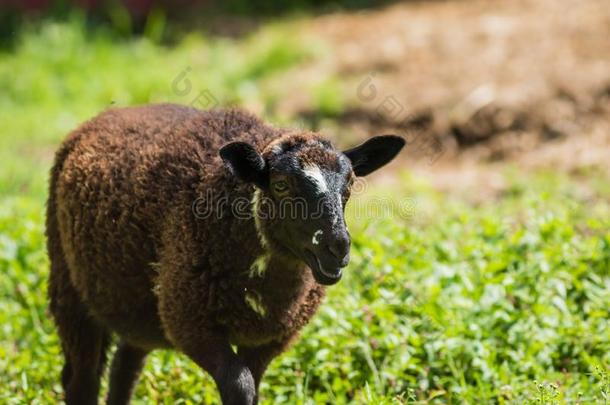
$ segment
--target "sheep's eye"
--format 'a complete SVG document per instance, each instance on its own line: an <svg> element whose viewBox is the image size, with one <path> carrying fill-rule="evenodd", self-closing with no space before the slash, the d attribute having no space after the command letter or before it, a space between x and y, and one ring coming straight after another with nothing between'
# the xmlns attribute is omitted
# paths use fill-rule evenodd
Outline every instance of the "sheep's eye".
<svg viewBox="0 0 610 405"><path fill-rule="evenodd" d="M273 183L273 189L275 193L280 194L284 194L289 191L289 186L287 182L285 181L280 181Z"/></svg>

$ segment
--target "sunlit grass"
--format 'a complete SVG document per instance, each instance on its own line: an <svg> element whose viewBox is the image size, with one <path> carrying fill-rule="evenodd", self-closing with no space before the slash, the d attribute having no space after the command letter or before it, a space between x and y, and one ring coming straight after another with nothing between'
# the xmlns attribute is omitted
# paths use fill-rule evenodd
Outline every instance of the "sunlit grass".
<svg viewBox="0 0 610 405"><path fill-rule="evenodd" d="M580 398L585 403L601 402L608 391L607 368L610 363L610 332L608 308L610 297L610 260L609 203L600 199L599 207L589 207L561 183L542 190L526 187L520 195L474 208L440 198L428 217L416 221L417 207L410 218L349 219L354 238L353 261L342 283L330 289L328 300L295 346L274 362L263 384L263 395L269 403L279 401L308 403L357 401L375 403L399 397L404 401L475 402L480 399L516 404L552 396L559 403L571 403ZM45 295L47 261L44 250L42 205L36 200L4 200L0 214L0 340L2 383L10 389L4 395L8 403L22 403L35 398L44 403L53 403L62 395L57 382L61 361L55 334L47 313ZM211 381L187 357L160 351L151 357L137 390L138 404L158 401L194 403L200 400L218 400ZM393 194L427 199L430 192L407 183Z"/></svg>
<svg viewBox="0 0 610 405"><path fill-rule="evenodd" d="M187 104L200 108L237 104L261 113L280 96L265 91L267 81L276 74L306 61L315 54L317 47L304 46L300 37L288 37L285 33L291 29L291 22L268 26L240 41L218 38L206 38L198 34L188 36L175 46L169 47L154 43L145 38L118 40L108 33L99 30L95 35L85 30L82 19L76 18L70 23L49 23L24 30L13 53L0 53L0 157L4 168L0 173L0 194L43 195L45 180L42 174L49 165L53 151L60 140L80 123L109 107L164 102Z"/></svg>

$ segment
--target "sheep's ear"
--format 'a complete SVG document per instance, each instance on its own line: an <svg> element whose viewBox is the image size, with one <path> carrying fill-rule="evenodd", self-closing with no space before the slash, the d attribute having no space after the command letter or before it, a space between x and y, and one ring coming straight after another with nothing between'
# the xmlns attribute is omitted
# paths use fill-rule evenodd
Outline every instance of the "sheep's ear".
<svg viewBox="0 0 610 405"><path fill-rule="evenodd" d="M376 136L355 147L343 152L351 161L354 172L357 176L365 176L387 164L398 154L405 144L405 140L402 137L394 135L383 135Z"/></svg>
<svg viewBox="0 0 610 405"><path fill-rule="evenodd" d="M260 187L266 187L268 183L268 171L264 160L252 145L245 142L233 142L223 146L219 151L220 156L233 174L242 181L253 183Z"/></svg>

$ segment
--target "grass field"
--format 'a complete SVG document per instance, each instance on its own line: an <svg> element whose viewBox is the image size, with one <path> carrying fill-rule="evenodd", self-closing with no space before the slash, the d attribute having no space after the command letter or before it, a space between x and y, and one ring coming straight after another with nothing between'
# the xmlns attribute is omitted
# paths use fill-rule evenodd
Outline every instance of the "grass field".
<svg viewBox="0 0 610 405"><path fill-rule="evenodd" d="M357 200L349 209L349 225L354 237L352 262L341 284L330 288L327 301L295 346L273 363L261 387L264 403L537 403L610 403L610 177L601 170L587 169L570 176L546 170L524 173L507 165L502 177L509 186L500 196L475 204L454 195L440 193L410 173L408 167L397 168L393 188L371 188L354 198L361 202L386 196L396 207L409 200L408 210L370 217L355 209ZM118 41L108 32L86 32L77 17L72 22L24 28L15 51L0 53L0 374L0 404L57 403L62 397L59 379L62 358L46 302L47 261L43 231L47 174L54 148L71 128L108 106L167 101L189 104L205 90L221 104L239 103L273 120L282 121L275 109L287 89L282 82L283 72L301 67L330 51L308 39L288 40L292 22L267 26L240 41L191 35L171 48L143 39ZM171 352L158 352L150 357L137 389L135 404L219 402L213 383L187 357ZM340 105L336 95L312 86L313 109Z"/></svg>

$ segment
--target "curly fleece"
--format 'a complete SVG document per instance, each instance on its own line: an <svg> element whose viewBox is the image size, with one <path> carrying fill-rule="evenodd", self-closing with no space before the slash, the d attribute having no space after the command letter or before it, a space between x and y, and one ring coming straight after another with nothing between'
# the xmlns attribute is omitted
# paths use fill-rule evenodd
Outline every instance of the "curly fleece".
<svg viewBox="0 0 610 405"><path fill-rule="evenodd" d="M253 116L238 110L203 111L176 105L148 106L108 110L71 133L58 151L51 173L47 219L48 250L51 262L49 293L52 313L57 323L67 361L62 377L67 390L84 357L99 375L103 369L110 333L116 333L124 343L145 353L155 348L174 347L185 352L196 361L219 349L208 342L220 337L243 350L246 357L259 347L272 347L273 356L279 354L314 314L324 294L324 288L315 282L309 270L300 262L290 260L281 255L269 255L262 244L253 218L237 218L228 209L206 216L194 216L192 206L196 200L214 208L225 198L231 201L241 197L251 202L254 186L236 180L229 172L218 155L219 148L230 141L241 140L268 154L283 134L284 145L311 142L313 135L300 133L289 135L284 131L266 125ZM251 271L251 266L265 258L265 272Z"/></svg>

